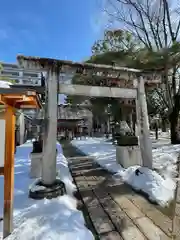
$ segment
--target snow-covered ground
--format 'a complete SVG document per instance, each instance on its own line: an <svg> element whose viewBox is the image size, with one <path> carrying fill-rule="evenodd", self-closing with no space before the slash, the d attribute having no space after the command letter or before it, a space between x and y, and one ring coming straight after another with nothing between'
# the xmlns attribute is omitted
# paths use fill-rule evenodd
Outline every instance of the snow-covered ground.
<svg viewBox="0 0 180 240"><path fill-rule="evenodd" d="M29 178L30 163L29 154L32 150L32 143L29 142L17 148L15 163L15 178L14 201L14 231L6 240L47 240L78 240L83 239L90 240L94 239L92 233L86 228L82 212L76 209L77 203L74 197L72 196L75 189L68 167L66 159L62 153L61 145L57 144L58 153L57 162L58 169L60 170L60 178L66 184L67 195L62 196L52 200L44 199L46 200L33 200L28 198L28 187L32 184L33 180ZM2 216L3 208L3 177L0 177L0 190L1 188L0 197L0 216ZM2 234L2 223L0 229L0 234Z"/></svg>
<svg viewBox="0 0 180 240"><path fill-rule="evenodd" d="M155 133L154 131L150 131L150 135L152 140L153 146L153 148L161 147L166 145L170 145L170 130L166 131L168 132L163 132L159 130L158 133L158 140L155 139Z"/></svg>
<svg viewBox="0 0 180 240"><path fill-rule="evenodd" d="M133 166L125 169L120 165L116 163L116 149L114 145L109 141L103 138L91 138L79 140L73 140L72 144L79 148L83 152L88 155L93 156L96 161L104 168L105 168L113 173L117 180L119 177L132 186L135 190L141 190L148 194L149 198L154 201L163 206L167 205L173 198L174 195L175 183L172 179L172 175L175 171L175 164L177 159L177 155L180 150L180 146L178 145L174 146L169 144L169 140L165 137L167 144L162 145L160 144L161 140L153 142L153 167L161 173L159 174L155 171L143 167L137 166ZM140 172L137 176L136 171L138 168Z"/></svg>

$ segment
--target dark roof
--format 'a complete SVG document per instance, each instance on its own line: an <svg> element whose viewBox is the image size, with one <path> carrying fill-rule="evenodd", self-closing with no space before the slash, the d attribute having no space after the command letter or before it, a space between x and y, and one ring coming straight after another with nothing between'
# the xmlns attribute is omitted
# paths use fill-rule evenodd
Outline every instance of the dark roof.
<svg viewBox="0 0 180 240"><path fill-rule="evenodd" d="M33 93L37 93L33 90L29 90L24 87L25 88L18 88L17 84L15 87L11 88L0 88L0 94L19 94L24 95L22 94L30 96L32 95L36 95Z"/></svg>
<svg viewBox="0 0 180 240"><path fill-rule="evenodd" d="M44 93L45 91L45 87L40 86L36 85L29 85L21 84L23 85L18 84L18 86L16 83L15 85L11 85L11 88L14 89L14 88L23 89L21 90L26 89L28 91L35 91L40 94Z"/></svg>
<svg viewBox="0 0 180 240"><path fill-rule="evenodd" d="M92 112L86 108L84 107L75 106L67 105L59 105L58 108L58 120L79 120L86 119L90 117L92 117ZM36 115L36 119L42 119L43 117L43 112L39 111L38 111Z"/></svg>
<svg viewBox="0 0 180 240"><path fill-rule="evenodd" d="M69 120L73 119L76 120L84 119L85 118L91 116L91 111L87 110L89 109L77 107L72 107L67 105L63 106L65 105L61 105L59 106L58 107L58 119Z"/></svg>
<svg viewBox="0 0 180 240"><path fill-rule="evenodd" d="M63 128L70 127L68 128L76 127L81 124L79 122L80 120L79 121L77 120L69 121L71 120L67 120L65 121L61 121L57 123L58 128Z"/></svg>

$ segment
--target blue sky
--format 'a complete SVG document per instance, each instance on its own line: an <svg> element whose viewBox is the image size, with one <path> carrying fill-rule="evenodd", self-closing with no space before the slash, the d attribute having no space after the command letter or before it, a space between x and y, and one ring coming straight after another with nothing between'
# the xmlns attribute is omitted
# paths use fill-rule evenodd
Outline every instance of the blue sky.
<svg viewBox="0 0 180 240"><path fill-rule="evenodd" d="M20 0L1 0L0 9L0 61L11 62L15 62L17 54L40 56L79 61L87 59L91 52L91 47L95 40L99 38L103 31L106 19L97 3L97 0Z"/></svg>

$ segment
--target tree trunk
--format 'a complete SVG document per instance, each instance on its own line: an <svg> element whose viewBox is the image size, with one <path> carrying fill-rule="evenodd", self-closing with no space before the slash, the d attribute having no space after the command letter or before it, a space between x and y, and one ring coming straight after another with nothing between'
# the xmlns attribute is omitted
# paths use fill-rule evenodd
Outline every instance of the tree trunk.
<svg viewBox="0 0 180 240"><path fill-rule="evenodd" d="M155 126L155 135L157 141L158 139L158 125L156 121Z"/></svg>
<svg viewBox="0 0 180 240"><path fill-rule="evenodd" d="M174 98L174 106L171 114L170 115L169 119L170 123L171 137L171 143L174 144L180 144L179 127L178 129L179 125L178 122L180 106L180 96L178 95L177 94Z"/></svg>
<svg viewBox="0 0 180 240"><path fill-rule="evenodd" d="M161 123L162 132L166 132L167 130L166 123L166 119L162 118Z"/></svg>

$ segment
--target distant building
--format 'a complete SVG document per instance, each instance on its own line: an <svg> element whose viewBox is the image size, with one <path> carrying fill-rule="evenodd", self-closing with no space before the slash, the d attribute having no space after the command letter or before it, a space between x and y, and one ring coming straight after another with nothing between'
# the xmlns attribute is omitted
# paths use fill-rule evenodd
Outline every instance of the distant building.
<svg viewBox="0 0 180 240"><path fill-rule="evenodd" d="M62 104L58 106L57 111L57 115L58 123L57 121L58 138L65 137L69 136L67 137L71 138L75 136L90 135L92 130L92 112L85 107L84 105L82 106L74 106L67 104L64 105ZM40 111L36 113L31 115L33 119L32 122L33 131L34 133L41 132L43 126L44 120L43 122L44 115L44 111ZM37 129L40 128L39 130Z"/></svg>
<svg viewBox="0 0 180 240"><path fill-rule="evenodd" d="M28 139L31 132L32 120L30 117L22 113L24 112L20 111L17 111L16 114L16 133L15 131L16 143L18 145L20 145L26 142L27 138Z"/></svg>
<svg viewBox="0 0 180 240"><path fill-rule="evenodd" d="M2 67L2 69L0 69L0 76L1 80L4 80L9 79L14 80L14 83L19 84L36 85L40 85L41 83L41 74L40 70L39 72L32 70L28 70L18 67L18 65L9 63L5 63L1 62L0 64Z"/></svg>
<svg viewBox="0 0 180 240"><path fill-rule="evenodd" d="M20 145L26 142L31 131L32 119L26 115L23 114L21 110L17 110L15 114L16 116L15 133L15 145ZM0 119L4 119L5 117L5 109L3 105L0 105L1 106L0 111Z"/></svg>
<svg viewBox="0 0 180 240"><path fill-rule="evenodd" d="M67 130L73 136L71 137L78 135L90 135L90 134L92 130L92 112L83 106L74 106L70 105L66 104L68 105L59 105L58 108L58 133L61 135L65 134Z"/></svg>

